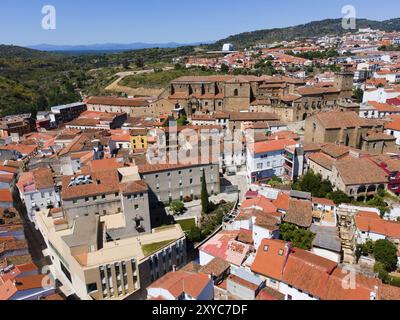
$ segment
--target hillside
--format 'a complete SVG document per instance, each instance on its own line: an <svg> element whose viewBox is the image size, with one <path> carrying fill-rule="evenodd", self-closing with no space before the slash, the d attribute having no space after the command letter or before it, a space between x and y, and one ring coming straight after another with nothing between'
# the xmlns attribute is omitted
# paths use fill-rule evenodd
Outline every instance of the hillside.
<svg viewBox="0 0 400 320"><path fill-rule="evenodd" d="M85 76L79 68L71 60L64 57L22 47L1 45L0 48L0 116L17 113L30 112L47 109L49 105L61 103L72 102L80 99L80 96L75 85L80 77L84 78Z"/></svg>
<svg viewBox="0 0 400 320"><path fill-rule="evenodd" d="M129 68L162 68L164 64L170 63L174 57L195 53L195 47L165 48L154 48L131 51L114 54L97 53L80 55L78 53L72 54L50 53L14 46L0 45L0 116L18 113L46 110L51 106L73 102L81 99L81 95L97 95L108 94L105 89L114 79L117 72L132 70Z"/></svg>
<svg viewBox="0 0 400 320"><path fill-rule="evenodd" d="M240 49L252 46L258 43L272 43L276 41L288 41L297 39L336 34L339 35L350 31L342 29L342 19L327 19L320 21L316 21L301 25L284 28L279 28L247 32L231 36L227 38L220 40L209 48L220 48L225 43L232 43ZM388 20L382 22L364 19L357 19L357 29L370 27L374 29L379 29L385 31L400 31L400 18Z"/></svg>
<svg viewBox="0 0 400 320"><path fill-rule="evenodd" d="M31 59L38 58L42 58L50 56L50 54L40 51L22 47L10 45L1 45L0 43L0 59L17 58L27 58Z"/></svg>

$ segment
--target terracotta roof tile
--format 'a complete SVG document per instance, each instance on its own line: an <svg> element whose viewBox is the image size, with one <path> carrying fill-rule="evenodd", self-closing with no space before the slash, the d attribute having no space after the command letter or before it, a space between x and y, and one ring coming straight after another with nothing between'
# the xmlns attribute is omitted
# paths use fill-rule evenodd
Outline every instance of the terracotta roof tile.
<svg viewBox="0 0 400 320"><path fill-rule="evenodd" d="M284 218L285 222L291 223L301 227L311 227L313 215L312 210L312 205L310 201L293 199L290 199L289 204L289 208Z"/></svg>

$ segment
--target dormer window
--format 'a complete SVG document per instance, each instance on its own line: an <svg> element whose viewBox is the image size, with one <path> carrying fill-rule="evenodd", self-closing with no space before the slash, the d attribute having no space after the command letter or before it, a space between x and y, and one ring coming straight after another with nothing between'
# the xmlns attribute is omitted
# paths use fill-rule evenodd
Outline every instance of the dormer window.
<svg viewBox="0 0 400 320"><path fill-rule="evenodd" d="M264 252L268 252L269 250L269 245L265 245L264 248Z"/></svg>
<svg viewBox="0 0 400 320"><path fill-rule="evenodd" d="M281 248L278 253L279 256L283 256L284 252L283 248L282 250Z"/></svg>

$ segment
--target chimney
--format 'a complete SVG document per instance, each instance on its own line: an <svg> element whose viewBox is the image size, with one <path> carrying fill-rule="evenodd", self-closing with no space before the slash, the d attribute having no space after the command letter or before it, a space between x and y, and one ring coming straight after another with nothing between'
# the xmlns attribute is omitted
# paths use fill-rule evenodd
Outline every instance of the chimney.
<svg viewBox="0 0 400 320"><path fill-rule="evenodd" d="M292 249L292 244L289 242L285 244L285 248L286 252L285 261L284 265L282 269L282 274L283 274L286 267L287 262Z"/></svg>
<svg viewBox="0 0 400 320"><path fill-rule="evenodd" d="M373 290L370 294L370 300L377 300L377 296L379 288L377 287L379 286L374 286L374 292Z"/></svg>

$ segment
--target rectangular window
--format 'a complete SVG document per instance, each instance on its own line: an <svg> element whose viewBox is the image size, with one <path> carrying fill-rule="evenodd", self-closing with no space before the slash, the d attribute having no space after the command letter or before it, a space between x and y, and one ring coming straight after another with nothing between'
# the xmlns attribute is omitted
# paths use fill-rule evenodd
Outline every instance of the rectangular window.
<svg viewBox="0 0 400 320"><path fill-rule="evenodd" d="M89 283L91 284L87 284L87 291L89 295L91 293L97 291L97 283Z"/></svg>
<svg viewBox="0 0 400 320"><path fill-rule="evenodd" d="M138 279L136 271L136 262L135 260L131 260L132 274L134 287L136 290L137 286L137 281ZM153 278L153 273L152 276ZM151 269L151 266L150 267Z"/></svg>
<svg viewBox="0 0 400 320"><path fill-rule="evenodd" d="M100 268L100 276L102 288L103 294L103 298L106 298L107 296L106 278L105 275L105 269L102 265Z"/></svg>
<svg viewBox="0 0 400 320"><path fill-rule="evenodd" d="M122 295L122 279L121 277L119 263L117 262L115 263L114 264L115 272L117 281L117 285L118 295Z"/></svg>
<svg viewBox="0 0 400 320"><path fill-rule="evenodd" d="M122 267L123 281L124 286L126 293L128 290L128 283L127 274L126 263L124 260L122 263Z"/></svg>
<svg viewBox="0 0 400 320"><path fill-rule="evenodd" d="M71 275L69 271L62 262L60 262L60 266L62 271L67 278L70 282L71 283L72 283L72 279Z"/></svg>

